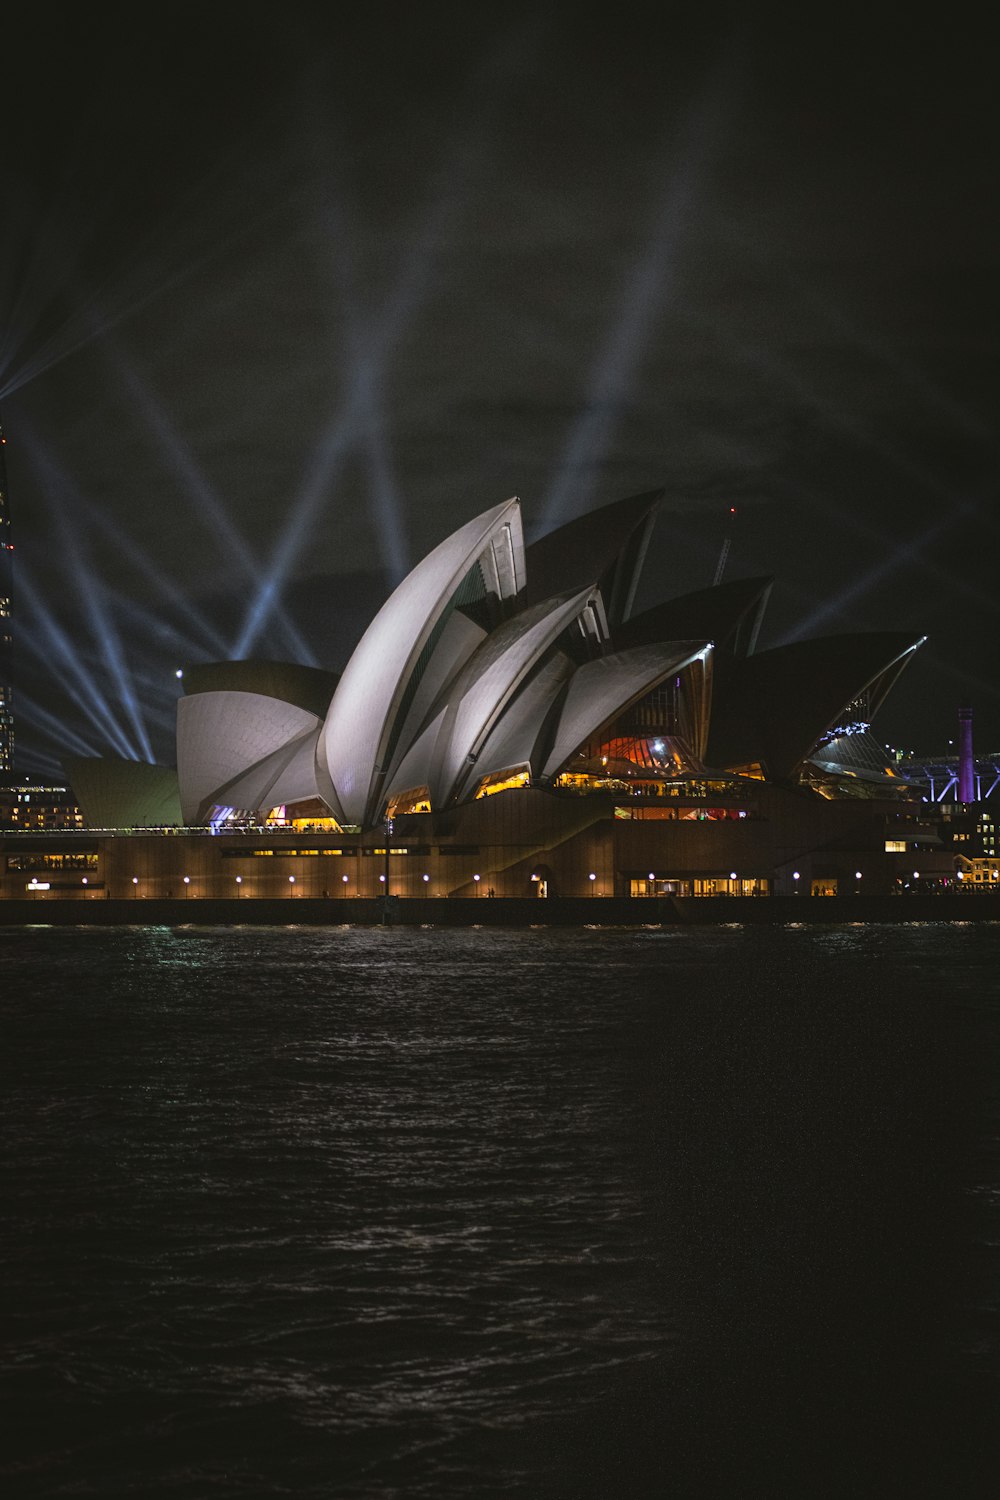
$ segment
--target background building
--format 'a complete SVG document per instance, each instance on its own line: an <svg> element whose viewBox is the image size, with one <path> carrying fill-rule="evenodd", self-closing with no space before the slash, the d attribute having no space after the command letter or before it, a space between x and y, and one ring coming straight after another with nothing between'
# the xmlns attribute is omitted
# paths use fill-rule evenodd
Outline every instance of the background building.
<svg viewBox="0 0 1000 1500"><path fill-rule="evenodd" d="M45 784L24 775L19 781L11 777L0 786L0 830L33 830L76 829L84 826L84 819L70 786Z"/></svg>

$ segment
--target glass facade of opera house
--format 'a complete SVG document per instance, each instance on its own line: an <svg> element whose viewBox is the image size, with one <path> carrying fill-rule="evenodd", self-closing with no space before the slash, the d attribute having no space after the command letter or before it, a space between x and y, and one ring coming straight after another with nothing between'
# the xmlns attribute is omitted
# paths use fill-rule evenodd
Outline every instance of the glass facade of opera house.
<svg viewBox="0 0 1000 1500"><path fill-rule="evenodd" d="M901 779L869 726L923 640L908 633L854 633L761 648L770 578L738 579L635 610L637 588L659 497L649 493L606 506L525 546L516 498L475 517L427 554L377 613L340 674L274 661L194 663L185 668L177 713L176 767L68 757L64 765L86 827L74 834L4 834L2 888L6 896L316 898L379 897L473 898L825 894L947 887L957 881L955 857L918 789Z"/></svg>

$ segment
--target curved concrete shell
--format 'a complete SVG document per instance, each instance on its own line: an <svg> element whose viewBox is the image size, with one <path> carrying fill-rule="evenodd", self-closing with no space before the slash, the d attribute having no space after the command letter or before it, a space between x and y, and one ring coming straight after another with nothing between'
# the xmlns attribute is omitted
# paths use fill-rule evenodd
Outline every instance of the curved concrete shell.
<svg viewBox="0 0 1000 1500"><path fill-rule="evenodd" d="M178 774L182 812L187 826L204 821L214 805L253 810L270 806L271 785L301 749L297 741L320 728L319 717L293 704L247 691L202 692L180 699L177 706L177 742ZM314 779L307 795L318 795ZM246 774L259 767L254 778L248 781Z"/></svg>
<svg viewBox="0 0 1000 1500"><path fill-rule="evenodd" d="M616 631L616 645L622 649L637 645L673 640L698 639L713 641L716 652L724 651L743 658L754 651L773 583L771 577L736 580L680 596L654 606L632 617Z"/></svg>
<svg viewBox="0 0 1000 1500"><path fill-rule="evenodd" d="M830 775L839 776L846 775L852 778L877 784L897 783L899 779L890 762L890 756L886 749L868 729L856 732L852 729L850 733L832 738L811 753L807 763Z"/></svg>
<svg viewBox="0 0 1000 1500"><path fill-rule="evenodd" d="M851 634L797 642L748 657L745 661L717 661L717 677L707 760L719 769L758 765L767 779L782 780L792 775L850 704L867 694L867 714L872 715L924 639L898 633Z"/></svg>
<svg viewBox="0 0 1000 1500"><path fill-rule="evenodd" d="M485 780L525 767L533 780L539 777L551 744L562 691L577 669L576 663L567 653L558 650L549 654L519 690L484 742L475 767L475 776L466 784L470 793Z"/></svg>
<svg viewBox="0 0 1000 1500"><path fill-rule="evenodd" d="M175 768L109 757L66 756L63 761L65 771L87 827L105 829L179 826L182 820L178 788L178 776Z"/></svg>
<svg viewBox="0 0 1000 1500"><path fill-rule="evenodd" d="M189 664L183 668L182 682L185 694L189 696L208 692L233 691L256 694L296 705L322 718L325 714L338 681L336 673L295 663L249 659Z"/></svg>
<svg viewBox="0 0 1000 1500"><path fill-rule="evenodd" d="M409 710L445 631L449 613L467 601L513 600L524 586L524 554L519 502L515 497L477 517L444 540L405 578L373 620L345 668L328 711L321 739L323 759L345 821L369 827L379 813L393 764L401 760L409 746L401 737ZM469 591L467 580L475 568L474 589Z"/></svg>
<svg viewBox="0 0 1000 1500"><path fill-rule="evenodd" d="M431 656L417 686L405 715L397 741L397 748L389 768L386 784L401 789L404 784L400 779L402 762L411 758L410 753L417 742L433 749L433 744L423 732L429 717L440 722L440 709L448 691L472 656L488 638L488 631L458 609L453 609L447 616ZM426 784L429 777L425 774L404 785Z"/></svg>
<svg viewBox="0 0 1000 1500"><path fill-rule="evenodd" d="M461 797L482 778L477 764L486 739L518 689L542 657L593 602L593 586L534 605L495 630L476 651L449 692L447 708L436 744L432 777L429 782L432 806L438 809Z"/></svg>
<svg viewBox="0 0 1000 1500"><path fill-rule="evenodd" d="M584 515L535 540L526 550L527 602L531 604L560 593L595 583L600 587L609 624L614 628L629 617L663 489L617 501Z"/></svg>
<svg viewBox="0 0 1000 1500"><path fill-rule="evenodd" d="M700 662L706 675L712 655L711 645L704 642L673 642L634 647L630 650L613 653L585 664L578 669L569 683L561 709L552 745L541 773L544 780L550 780L560 772L576 751L666 678Z"/></svg>
<svg viewBox="0 0 1000 1500"><path fill-rule="evenodd" d="M236 777L215 789L206 805L206 813L214 806L263 813L280 804L307 801L321 796L316 773L316 750L320 725L315 720L312 727L282 745Z"/></svg>

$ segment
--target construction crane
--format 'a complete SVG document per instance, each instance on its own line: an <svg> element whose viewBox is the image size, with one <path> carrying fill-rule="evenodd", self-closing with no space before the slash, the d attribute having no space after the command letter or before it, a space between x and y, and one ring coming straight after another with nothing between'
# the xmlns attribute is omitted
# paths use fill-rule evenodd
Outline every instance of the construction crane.
<svg viewBox="0 0 1000 1500"><path fill-rule="evenodd" d="M728 531L723 541L713 580L713 587L718 586L721 582L731 546L733 525L738 509L734 506L729 507L729 524Z"/></svg>

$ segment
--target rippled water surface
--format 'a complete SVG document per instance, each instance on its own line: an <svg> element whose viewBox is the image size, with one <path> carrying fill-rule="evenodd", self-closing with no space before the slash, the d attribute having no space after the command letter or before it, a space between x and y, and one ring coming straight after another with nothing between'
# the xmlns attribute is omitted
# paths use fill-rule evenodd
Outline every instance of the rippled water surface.
<svg viewBox="0 0 1000 1500"><path fill-rule="evenodd" d="M4 1298L2 1494L80 1496L552 1497L678 1495L984 1495L996 1492L1000 1215L1000 925L946 925L616 930L207 929L0 929L6 1147L2 1190Z"/></svg>

